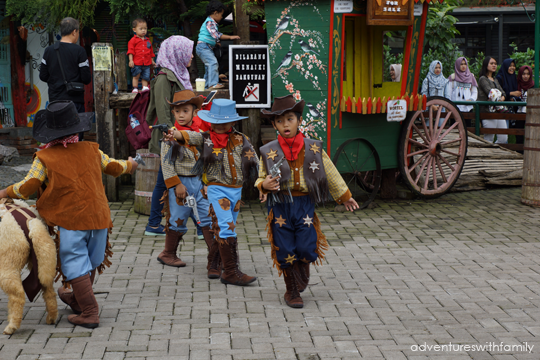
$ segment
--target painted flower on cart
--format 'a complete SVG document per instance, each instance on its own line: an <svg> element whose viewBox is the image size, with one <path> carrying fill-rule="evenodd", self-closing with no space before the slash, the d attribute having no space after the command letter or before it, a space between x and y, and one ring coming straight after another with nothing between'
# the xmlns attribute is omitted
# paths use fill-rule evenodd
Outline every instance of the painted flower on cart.
<svg viewBox="0 0 540 360"><path fill-rule="evenodd" d="M295 55L295 60L298 60L296 61L300 60L300 55L298 54Z"/></svg>
<svg viewBox="0 0 540 360"><path fill-rule="evenodd" d="M293 93L294 92L293 85L294 84L290 83L285 86L287 90L291 93Z"/></svg>
<svg viewBox="0 0 540 360"><path fill-rule="evenodd" d="M301 96L300 91L297 90L295 94L293 96L297 102L298 101L301 100Z"/></svg>

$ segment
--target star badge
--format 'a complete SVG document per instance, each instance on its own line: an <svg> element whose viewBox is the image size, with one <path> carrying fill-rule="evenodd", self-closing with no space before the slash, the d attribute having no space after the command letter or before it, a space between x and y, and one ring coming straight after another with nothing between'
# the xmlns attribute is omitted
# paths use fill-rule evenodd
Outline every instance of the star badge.
<svg viewBox="0 0 540 360"><path fill-rule="evenodd" d="M315 170L320 170L319 168L319 164L314 161L310 164L309 170L310 168L314 174Z"/></svg>
<svg viewBox="0 0 540 360"><path fill-rule="evenodd" d="M272 160L273 162L275 158L276 157L278 156L277 151L271 149L269 153L266 154L268 158Z"/></svg>
<svg viewBox="0 0 540 360"><path fill-rule="evenodd" d="M254 157L255 153L255 152L250 149L251 150L246 151L244 157L248 158L248 160L249 160Z"/></svg>
<svg viewBox="0 0 540 360"><path fill-rule="evenodd" d="M236 140L237 141L239 142L243 140L243 139L242 135L236 134L238 135L234 135L234 136Z"/></svg>
<svg viewBox="0 0 540 360"><path fill-rule="evenodd" d="M227 228L230 230L234 232L236 226L235 226L234 222L228 222L229 227Z"/></svg>
<svg viewBox="0 0 540 360"><path fill-rule="evenodd" d="M215 157L219 156L220 153L221 155L222 149L220 148L213 148L213 152L211 152L217 156Z"/></svg>
<svg viewBox="0 0 540 360"><path fill-rule="evenodd" d="M286 219L281 217L283 216L281 214L279 217L275 219L275 223L279 225L280 227L280 228L284 225L286 225Z"/></svg>
<svg viewBox="0 0 540 360"><path fill-rule="evenodd" d="M174 222L176 222L177 227L179 227L183 225L184 221L183 219L178 219Z"/></svg>
<svg viewBox="0 0 540 360"><path fill-rule="evenodd" d="M307 214L305 218L303 218L305 226L306 225L308 225L309 228L311 224L313 224L312 220L314 219L312 218L310 218Z"/></svg>
<svg viewBox="0 0 540 360"><path fill-rule="evenodd" d="M288 258L287 256L285 259L286 262L291 264L291 266L296 259L296 255L292 255L288 254Z"/></svg>
<svg viewBox="0 0 540 360"><path fill-rule="evenodd" d="M220 206L224 211L228 211L230 208L231 204L230 200L226 198L221 198L223 199L219 199L218 202Z"/></svg>
<svg viewBox="0 0 540 360"><path fill-rule="evenodd" d="M317 144L314 144L310 145L310 150L314 152L314 154L319 153L320 153L320 147L317 146Z"/></svg>
<svg viewBox="0 0 540 360"><path fill-rule="evenodd" d="M204 143L209 147L213 147L214 144L213 143L210 138L206 139L205 139Z"/></svg>

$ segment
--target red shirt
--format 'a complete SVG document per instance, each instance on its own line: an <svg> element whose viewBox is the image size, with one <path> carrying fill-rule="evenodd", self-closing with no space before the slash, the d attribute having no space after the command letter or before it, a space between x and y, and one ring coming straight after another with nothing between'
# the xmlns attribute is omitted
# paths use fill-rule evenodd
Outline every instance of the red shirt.
<svg viewBox="0 0 540 360"><path fill-rule="evenodd" d="M133 61L136 66L147 66L152 64L152 58L156 56L153 51L152 45L148 38L141 39L135 34L132 39L128 43L128 50L127 54L133 54Z"/></svg>

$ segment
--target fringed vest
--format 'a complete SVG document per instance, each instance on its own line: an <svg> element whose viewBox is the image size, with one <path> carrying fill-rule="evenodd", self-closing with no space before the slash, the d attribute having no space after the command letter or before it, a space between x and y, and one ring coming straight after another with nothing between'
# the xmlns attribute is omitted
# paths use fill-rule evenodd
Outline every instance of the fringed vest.
<svg viewBox="0 0 540 360"><path fill-rule="evenodd" d="M303 165L303 174L308 189L308 193L313 203L323 203L330 199L330 194L322 157L322 142L316 140L304 138L305 154ZM277 139L260 148L261 154L266 171L269 175L273 166L285 157L284 153ZM291 170L286 157L279 169L281 170L280 187L281 191L271 196L272 200L270 206L273 202L280 203L287 203L293 201L287 184L291 177Z"/></svg>

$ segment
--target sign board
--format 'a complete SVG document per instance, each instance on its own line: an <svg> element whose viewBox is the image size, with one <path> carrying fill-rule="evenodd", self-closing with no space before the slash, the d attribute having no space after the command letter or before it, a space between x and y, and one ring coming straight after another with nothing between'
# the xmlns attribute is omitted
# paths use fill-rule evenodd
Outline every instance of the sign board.
<svg viewBox="0 0 540 360"><path fill-rule="evenodd" d="M423 13L423 4L421 3L416 3L418 4L414 4L414 16L421 16Z"/></svg>
<svg viewBox="0 0 540 360"><path fill-rule="evenodd" d="M93 69L95 71L112 71L112 54L113 52L112 47L103 45L92 45Z"/></svg>
<svg viewBox="0 0 540 360"><path fill-rule="evenodd" d="M409 26L413 24L413 10L414 0L367 0L367 14L366 21L367 25L404 25Z"/></svg>
<svg viewBox="0 0 540 360"><path fill-rule="evenodd" d="M271 98L270 90L271 82L268 49L268 45L229 45L229 70L230 96L232 100L236 101L237 108L267 108L271 106Z"/></svg>
<svg viewBox="0 0 540 360"><path fill-rule="evenodd" d="M387 105L387 122L399 122L405 120L407 111L407 104L406 100L388 100Z"/></svg>
<svg viewBox="0 0 540 360"><path fill-rule="evenodd" d="M353 10L353 0L338 0L334 1L334 13L351 13Z"/></svg>

